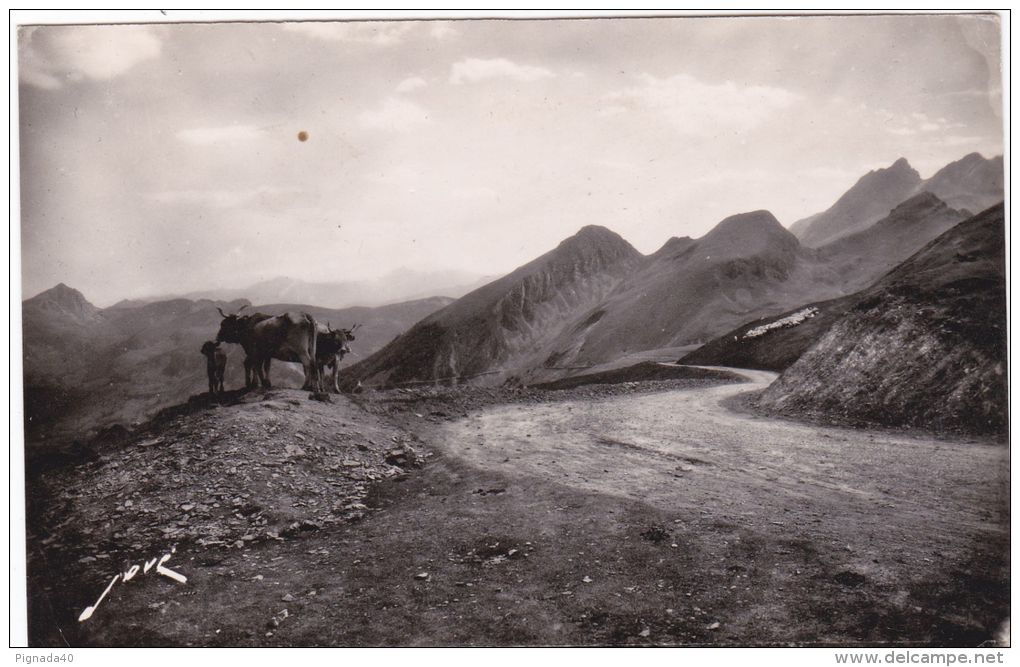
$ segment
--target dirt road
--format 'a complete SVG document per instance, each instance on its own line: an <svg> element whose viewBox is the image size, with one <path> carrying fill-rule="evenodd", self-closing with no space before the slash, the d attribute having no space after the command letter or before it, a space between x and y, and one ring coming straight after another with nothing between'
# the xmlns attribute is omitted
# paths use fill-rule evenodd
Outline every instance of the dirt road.
<svg viewBox="0 0 1020 667"><path fill-rule="evenodd" d="M910 585L934 580L946 565L964 563L985 545L1003 544L1008 537L1008 451L1001 445L984 441L937 439L869 431L825 428L737 413L722 406L725 398L766 387L776 376L771 372L740 370L750 384L724 385L706 389L643 395L602 401L497 407L445 427L446 451L480 469L501 472L525 485L556 483L587 493L610 495L638 501L675 516L674 523L693 530L709 549L721 549L743 529L769 543L795 542L810 545L842 580L887 591L891 605L912 611ZM796 569L776 568L771 585L779 589L801 586ZM753 623L759 611L750 605L732 623ZM957 621L964 620L956 608L939 611Z"/></svg>

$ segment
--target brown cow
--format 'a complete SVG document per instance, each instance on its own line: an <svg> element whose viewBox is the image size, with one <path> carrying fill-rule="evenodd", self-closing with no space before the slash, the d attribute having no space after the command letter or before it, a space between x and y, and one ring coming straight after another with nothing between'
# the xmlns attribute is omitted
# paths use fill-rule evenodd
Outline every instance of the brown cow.
<svg viewBox="0 0 1020 667"><path fill-rule="evenodd" d="M339 368L342 358L351 351L348 342L355 340L352 332L360 325L356 325L350 329L333 329L328 322L325 326L318 322L317 326L316 357L317 366L321 379L325 381L325 368L329 367L331 371L331 377L329 383L326 387L339 394ZM289 356L276 356L275 358L287 361L297 361L297 357ZM268 372L268 359L266 363Z"/></svg>
<svg viewBox="0 0 1020 667"><path fill-rule="evenodd" d="M275 358L287 361L296 361L302 364L305 377L303 389L321 391L321 383L316 358L316 337L317 325L311 314L290 312L271 317L260 313L246 316L232 315L228 316L218 309L223 318L216 341L240 344L246 352L245 366L246 384L251 389L256 381L264 388L270 388L269 369L271 359Z"/></svg>
<svg viewBox="0 0 1020 667"><path fill-rule="evenodd" d="M350 329L333 329L328 322L324 331L320 325L317 341L317 359L319 366L320 377L324 377L325 369L327 365L331 370L331 376L329 386L335 393L340 393L339 382L339 370L341 361L346 354L351 353L351 349L348 343L355 340L353 331L361 325L356 324Z"/></svg>
<svg viewBox="0 0 1020 667"><path fill-rule="evenodd" d="M207 359L207 371L210 394L222 393L224 390L224 379L226 363L227 359L226 355L217 342L211 341L207 341L202 345L201 352Z"/></svg>

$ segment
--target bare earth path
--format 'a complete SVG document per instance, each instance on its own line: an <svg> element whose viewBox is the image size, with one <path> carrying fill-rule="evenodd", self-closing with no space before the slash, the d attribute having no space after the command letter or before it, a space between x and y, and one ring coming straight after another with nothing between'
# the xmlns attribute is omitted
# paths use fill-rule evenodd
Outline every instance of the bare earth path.
<svg viewBox="0 0 1020 667"><path fill-rule="evenodd" d="M766 371L739 370L749 383L596 401L498 407L446 427L445 438L449 453L483 469L502 472L524 484L557 483L588 493L612 495L639 501L675 515L674 523L693 529L706 541L722 549L731 529L746 529L771 542L797 541L831 557L847 582L864 582L890 590L892 604L907 605L909 580L920 570L935 573L948 563L965 562L980 545L1002 545L1008 537L1008 450L1000 444L966 439L946 440L868 431L825 428L737 413L720 405L727 397L766 387L777 375ZM774 586L799 587L797 570L778 568L772 572ZM754 623L757 609L750 605L735 622ZM967 620L948 608L942 611L959 622Z"/></svg>

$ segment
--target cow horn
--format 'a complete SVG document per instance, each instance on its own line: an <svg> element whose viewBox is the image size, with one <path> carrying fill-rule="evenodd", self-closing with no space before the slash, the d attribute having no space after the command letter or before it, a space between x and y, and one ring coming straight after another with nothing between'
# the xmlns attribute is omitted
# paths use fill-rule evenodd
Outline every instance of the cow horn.
<svg viewBox="0 0 1020 667"><path fill-rule="evenodd" d="M217 310L221 316L221 317L225 318L227 317L224 313L221 308L217 307Z"/></svg>
<svg viewBox="0 0 1020 667"><path fill-rule="evenodd" d="M352 332L362 325L359 323L357 324L355 324L350 330L350 332Z"/></svg>
<svg viewBox="0 0 1020 667"><path fill-rule="evenodd" d="M238 314L243 310L248 307L249 304L245 304L240 307L237 312Z"/></svg>
<svg viewBox="0 0 1020 667"><path fill-rule="evenodd" d="M331 326L331 322L327 321L327 331L331 333L333 332L333 330Z"/></svg>

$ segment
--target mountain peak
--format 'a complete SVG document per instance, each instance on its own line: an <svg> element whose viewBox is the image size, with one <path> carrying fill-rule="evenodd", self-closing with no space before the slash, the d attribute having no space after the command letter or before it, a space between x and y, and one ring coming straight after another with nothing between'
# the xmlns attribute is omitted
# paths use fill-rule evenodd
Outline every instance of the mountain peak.
<svg viewBox="0 0 1020 667"><path fill-rule="evenodd" d="M772 213L766 210L758 210L727 217L719 223L707 234L699 240L699 247L707 256L726 257L745 257L770 251L792 251L800 245L795 236L782 226Z"/></svg>
<svg viewBox="0 0 1020 667"><path fill-rule="evenodd" d="M930 178L919 185L919 189L930 191L953 208L980 211L1004 199L1004 176L1002 159L998 156L988 159L984 158L980 153L973 152L948 164L938 171Z"/></svg>
<svg viewBox="0 0 1020 667"><path fill-rule="evenodd" d="M704 238L738 238L761 234L789 234L768 210L758 210L750 212L733 215L724 219L715 226Z"/></svg>
<svg viewBox="0 0 1020 667"><path fill-rule="evenodd" d="M922 182L920 175L905 158L899 158L888 167L870 171L863 176L827 210L811 217L810 223L798 228L798 236L802 244L809 247L818 247L865 229L887 215L897 205L913 194Z"/></svg>
<svg viewBox="0 0 1020 667"><path fill-rule="evenodd" d="M900 157L887 169L892 170L908 170L913 171L913 168L905 157Z"/></svg>
<svg viewBox="0 0 1020 667"><path fill-rule="evenodd" d="M596 242L601 241L613 243L624 240L617 233L603 226L599 225L590 224L582 227L573 235L565 240L566 241L573 239L582 239Z"/></svg>
<svg viewBox="0 0 1020 667"><path fill-rule="evenodd" d="M580 253L584 255L599 255L611 261L628 257L637 257L641 254L617 233L605 227L597 225L586 225L573 235L563 240L553 252L557 257L566 253Z"/></svg>
<svg viewBox="0 0 1020 667"><path fill-rule="evenodd" d="M100 310L89 302L81 292L61 282L55 286L25 301L24 304L52 311L58 311L78 319L93 319Z"/></svg>
<svg viewBox="0 0 1020 667"><path fill-rule="evenodd" d="M52 302L64 304L69 304L88 303L83 294L79 291L70 287L61 281L55 286L40 293L28 300L32 302Z"/></svg>

